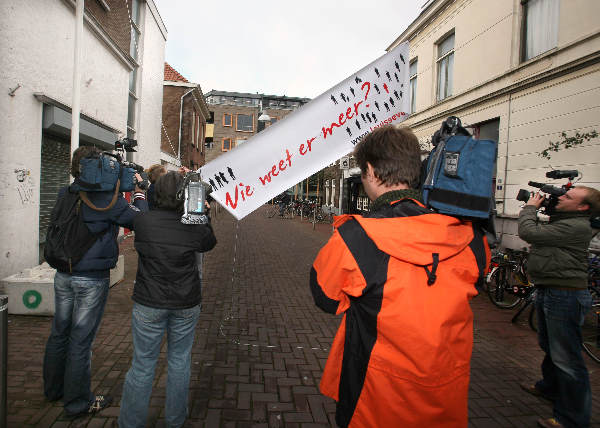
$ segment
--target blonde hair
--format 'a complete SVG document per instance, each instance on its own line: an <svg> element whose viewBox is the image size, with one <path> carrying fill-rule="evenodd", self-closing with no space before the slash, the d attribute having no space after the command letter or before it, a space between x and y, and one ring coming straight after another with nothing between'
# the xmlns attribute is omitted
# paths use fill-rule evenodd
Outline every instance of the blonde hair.
<svg viewBox="0 0 600 428"><path fill-rule="evenodd" d="M167 173L167 172L166 168L162 165L158 164L154 164L147 169L146 172L151 183L155 183L159 177Z"/></svg>

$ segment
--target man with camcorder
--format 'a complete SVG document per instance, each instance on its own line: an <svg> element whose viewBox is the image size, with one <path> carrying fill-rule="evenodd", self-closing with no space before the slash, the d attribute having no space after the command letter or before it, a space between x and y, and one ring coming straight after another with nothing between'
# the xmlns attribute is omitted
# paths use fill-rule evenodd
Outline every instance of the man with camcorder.
<svg viewBox="0 0 600 428"><path fill-rule="evenodd" d="M356 145L354 154L361 171L364 189L372 204L369 214L336 217L334 234L317 256L310 274L310 288L316 304L326 312L344 315L331 349L320 384L321 392L337 401L336 422L341 427L467 427L467 405L471 353L473 341L473 315L468 301L477 294L475 286L481 271L490 262L486 240L469 221L433 212L424 206L418 186L421 167L419 142L410 129L384 126L375 130Z"/></svg>
<svg viewBox="0 0 600 428"><path fill-rule="evenodd" d="M518 235L531 245L527 268L528 273L538 289L535 303L538 320L538 341L545 355L542 365L542 379L534 384L520 384L525 391L553 401L553 418L537 420L541 427L588 427L590 423L591 407L591 392L588 372L582 355L581 328L584 316L591 306L591 297L587 287L587 251L592 235L590 217L600 211L600 191L589 187L577 186L570 188L560 196L552 196L547 199L539 192L531 195L520 213ZM551 203L550 219L548 223L539 222L536 211L542 206L549 207L548 199L554 199Z"/></svg>
<svg viewBox="0 0 600 428"><path fill-rule="evenodd" d="M84 146L74 151L72 159L71 173L75 179L73 185L61 189L56 205L53 211L47 237L45 256L50 265L57 269L54 280L55 302L55 313L45 352L43 366L44 394L51 401L63 399L65 415L72 418L99 411L109 406L113 400L110 396L94 394L90 389L91 365L91 348L102 317L108 293L110 269L116 265L118 256L117 236L120 226L132 229L134 218L142 211L147 211L146 197L139 187L135 185L134 204L130 205L122 196L118 184L110 191L86 191L88 186L93 187L91 182L83 183L82 179L86 172L82 165L92 165L95 173L103 163L103 155L97 148ZM72 234L65 230L66 235L61 234L61 228L68 222L80 233ZM130 171L127 178L138 183L142 181L141 176ZM111 158L106 162L116 171L120 170L117 163ZM82 238L89 242L88 246L82 245ZM128 184L132 191L134 182ZM69 256L65 264L65 254Z"/></svg>

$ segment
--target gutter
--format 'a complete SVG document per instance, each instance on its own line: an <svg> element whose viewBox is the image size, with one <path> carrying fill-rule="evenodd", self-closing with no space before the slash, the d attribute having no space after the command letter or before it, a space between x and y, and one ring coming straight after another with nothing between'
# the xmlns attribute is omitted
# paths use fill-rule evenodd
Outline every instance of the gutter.
<svg viewBox="0 0 600 428"><path fill-rule="evenodd" d="M182 96L180 100L180 112L179 116L180 120L179 125L178 154L179 166L181 166L181 150L182 128L182 122L183 98L192 92L195 89L191 89L182 95Z"/></svg>

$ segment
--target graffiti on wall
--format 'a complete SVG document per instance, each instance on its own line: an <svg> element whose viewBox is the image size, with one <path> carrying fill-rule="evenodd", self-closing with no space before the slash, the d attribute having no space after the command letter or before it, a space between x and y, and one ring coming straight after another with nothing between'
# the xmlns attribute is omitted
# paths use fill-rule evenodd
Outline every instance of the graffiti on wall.
<svg viewBox="0 0 600 428"><path fill-rule="evenodd" d="M17 184L16 183L16 188L20 201L22 205L30 204L34 203L34 183L31 174L30 170L23 168L15 168L14 171Z"/></svg>

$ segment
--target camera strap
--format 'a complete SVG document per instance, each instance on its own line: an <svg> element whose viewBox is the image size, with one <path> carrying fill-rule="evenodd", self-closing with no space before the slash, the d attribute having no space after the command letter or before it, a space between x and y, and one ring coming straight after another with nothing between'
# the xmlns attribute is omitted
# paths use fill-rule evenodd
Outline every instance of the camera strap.
<svg viewBox="0 0 600 428"><path fill-rule="evenodd" d="M116 185L114 194L112 199L108 206L101 208L96 207L89 199L86 191L80 191L79 194L82 201L90 208L96 211L107 211L111 209L116 203L118 196L120 185L120 179L118 179Z"/></svg>

